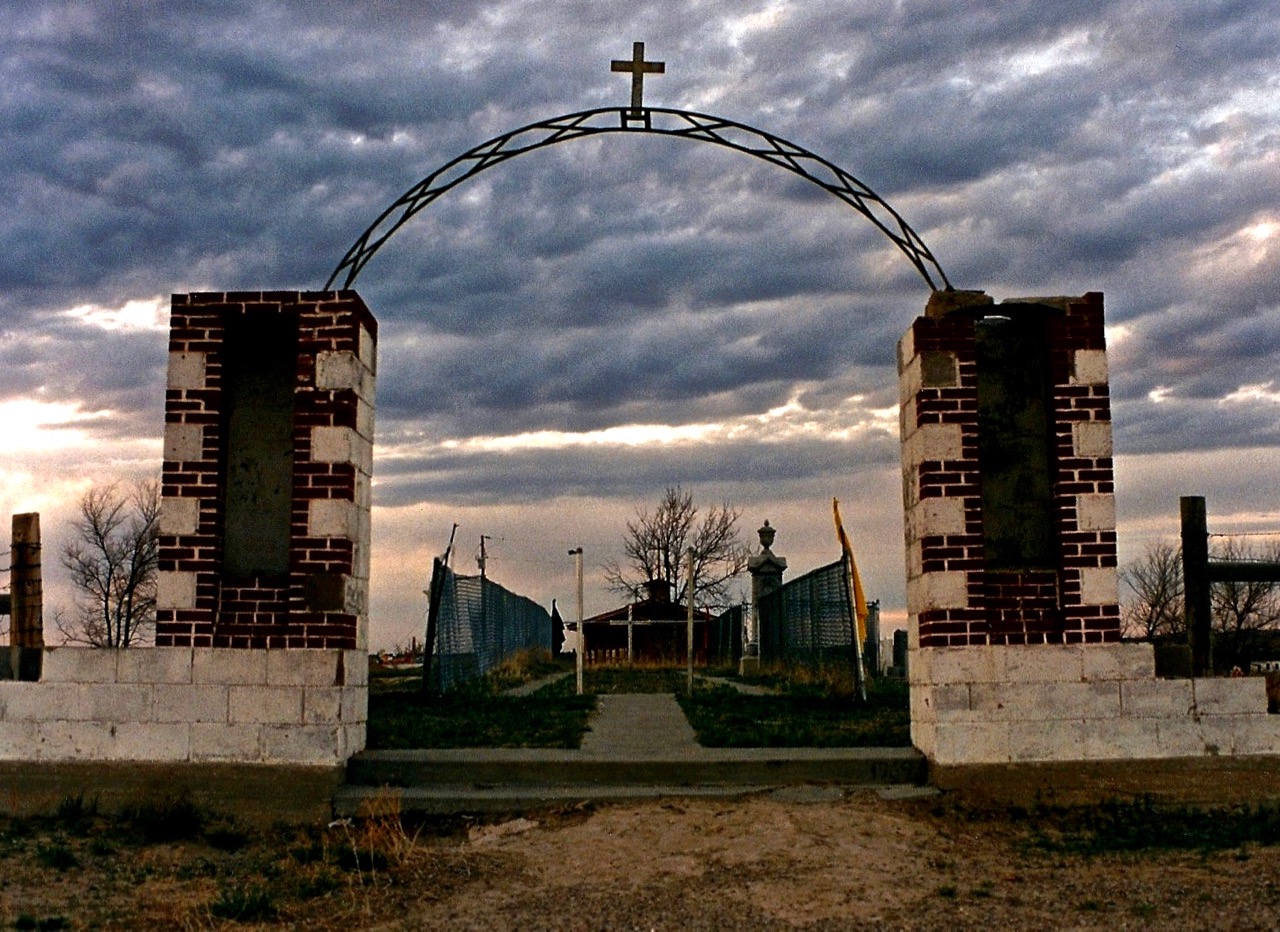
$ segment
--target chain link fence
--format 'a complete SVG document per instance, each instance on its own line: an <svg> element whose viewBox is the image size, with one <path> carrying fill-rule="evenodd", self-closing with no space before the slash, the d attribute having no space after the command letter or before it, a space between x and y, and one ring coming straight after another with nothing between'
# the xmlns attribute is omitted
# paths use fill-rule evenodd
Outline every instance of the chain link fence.
<svg viewBox="0 0 1280 932"><path fill-rule="evenodd" d="M842 559L788 582L759 600L757 621L761 661L765 663L790 662L811 666L834 665L856 666L854 625L849 587L849 572L846 562Z"/></svg>
<svg viewBox="0 0 1280 932"><path fill-rule="evenodd" d="M552 623L550 614L531 599L513 593L485 577L459 575L437 559L433 567L425 644L424 671L428 691L441 692L483 675L519 651L537 648L551 649Z"/></svg>
<svg viewBox="0 0 1280 932"><path fill-rule="evenodd" d="M739 604L729 608L707 623L707 664L714 666L736 666L741 659L744 643L744 625L750 610L749 604Z"/></svg>

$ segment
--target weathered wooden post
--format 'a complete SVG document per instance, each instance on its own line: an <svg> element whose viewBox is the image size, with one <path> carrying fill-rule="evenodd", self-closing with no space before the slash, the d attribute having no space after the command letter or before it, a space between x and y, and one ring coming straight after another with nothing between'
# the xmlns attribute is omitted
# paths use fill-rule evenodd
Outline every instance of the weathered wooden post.
<svg viewBox="0 0 1280 932"><path fill-rule="evenodd" d="M1185 614L1192 648L1192 674L1198 677L1212 674L1211 620L1210 583L1208 572L1208 539L1205 497L1183 496L1180 500L1182 558L1183 562Z"/></svg>
<svg viewBox="0 0 1280 932"><path fill-rule="evenodd" d="M35 681L40 678L43 636L42 585L40 528L38 512L13 515L11 541L11 645L19 679Z"/></svg>

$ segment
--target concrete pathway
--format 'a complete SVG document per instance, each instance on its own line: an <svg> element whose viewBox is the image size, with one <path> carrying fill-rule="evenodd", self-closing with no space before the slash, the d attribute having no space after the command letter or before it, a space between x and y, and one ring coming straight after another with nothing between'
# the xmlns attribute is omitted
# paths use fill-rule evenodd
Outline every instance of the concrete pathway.
<svg viewBox="0 0 1280 932"><path fill-rule="evenodd" d="M582 741L581 750L584 755L622 760L640 759L687 754L700 749L694 732L673 694L605 694L597 696L597 710L589 721L589 728Z"/></svg>

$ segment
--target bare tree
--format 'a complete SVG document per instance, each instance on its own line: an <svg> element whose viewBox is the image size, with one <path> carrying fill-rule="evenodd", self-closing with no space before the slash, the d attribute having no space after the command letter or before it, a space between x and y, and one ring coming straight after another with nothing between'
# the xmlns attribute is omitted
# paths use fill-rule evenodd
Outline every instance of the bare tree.
<svg viewBox="0 0 1280 932"><path fill-rule="evenodd" d="M1261 581L1222 581L1212 583L1210 592L1214 638L1215 666L1228 669L1236 665L1245 669L1261 648L1266 637L1265 632L1280 630L1280 584ZM1253 549L1235 540L1230 540L1213 550L1212 559L1239 562L1254 560L1280 563L1280 543L1274 543L1261 551Z"/></svg>
<svg viewBox="0 0 1280 932"><path fill-rule="evenodd" d="M692 493L676 487L667 487L657 507L651 512L646 509L638 510L635 520L628 522L624 544L625 562L612 561L603 566L609 589L636 598L641 597L649 581L665 581L673 587L676 602L684 602L688 594L687 549L694 549L693 570L694 604L700 607L718 607L728 604L732 581L744 571L749 550L739 537L737 524L741 512L726 503L709 508L699 522L699 509L694 505Z"/></svg>
<svg viewBox="0 0 1280 932"><path fill-rule="evenodd" d="M1187 632L1184 607L1182 558L1180 548L1161 542L1147 548L1143 556L1125 566L1120 572L1120 580L1128 591L1122 601L1122 614L1124 629L1129 635L1147 640L1185 639Z"/></svg>
<svg viewBox="0 0 1280 932"><path fill-rule="evenodd" d="M95 486L86 491L78 503L79 519L73 523L75 535L62 549L62 562L79 594L71 614L56 613L55 623L67 641L99 647L128 647L142 641L152 629L155 618L158 542L159 484L153 480L140 482L126 493L117 485Z"/></svg>

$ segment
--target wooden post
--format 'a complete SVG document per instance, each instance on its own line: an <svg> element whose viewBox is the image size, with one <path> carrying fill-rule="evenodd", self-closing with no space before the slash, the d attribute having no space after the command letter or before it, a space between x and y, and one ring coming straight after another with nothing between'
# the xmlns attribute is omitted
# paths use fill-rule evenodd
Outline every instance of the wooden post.
<svg viewBox="0 0 1280 932"><path fill-rule="evenodd" d="M423 656L422 689L423 695L431 693L434 684L431 675L435 647L437 639L439 615L443 590L447 576L447 567L444 559L438 557L433 560L432 578L428 592L429 599L426 630L424 635Z"/></svg>
<svg viewBox="0 0 1280 932"><path fill-rule="evenodd" d="M39 513L17 514L12 517L11 572L11 645L17 647L43 648L41 547Z"/></svg>
<svg viewBox="0 0 1280 932"><path fill-rule="evenodd" d="M1192 676L1212 675L1210 582L1208 571L1208 537L1205 498L1198 496L1185 496L1180 498L1182 558L1183 562L1185 613L1192 650Z"/></svg>

